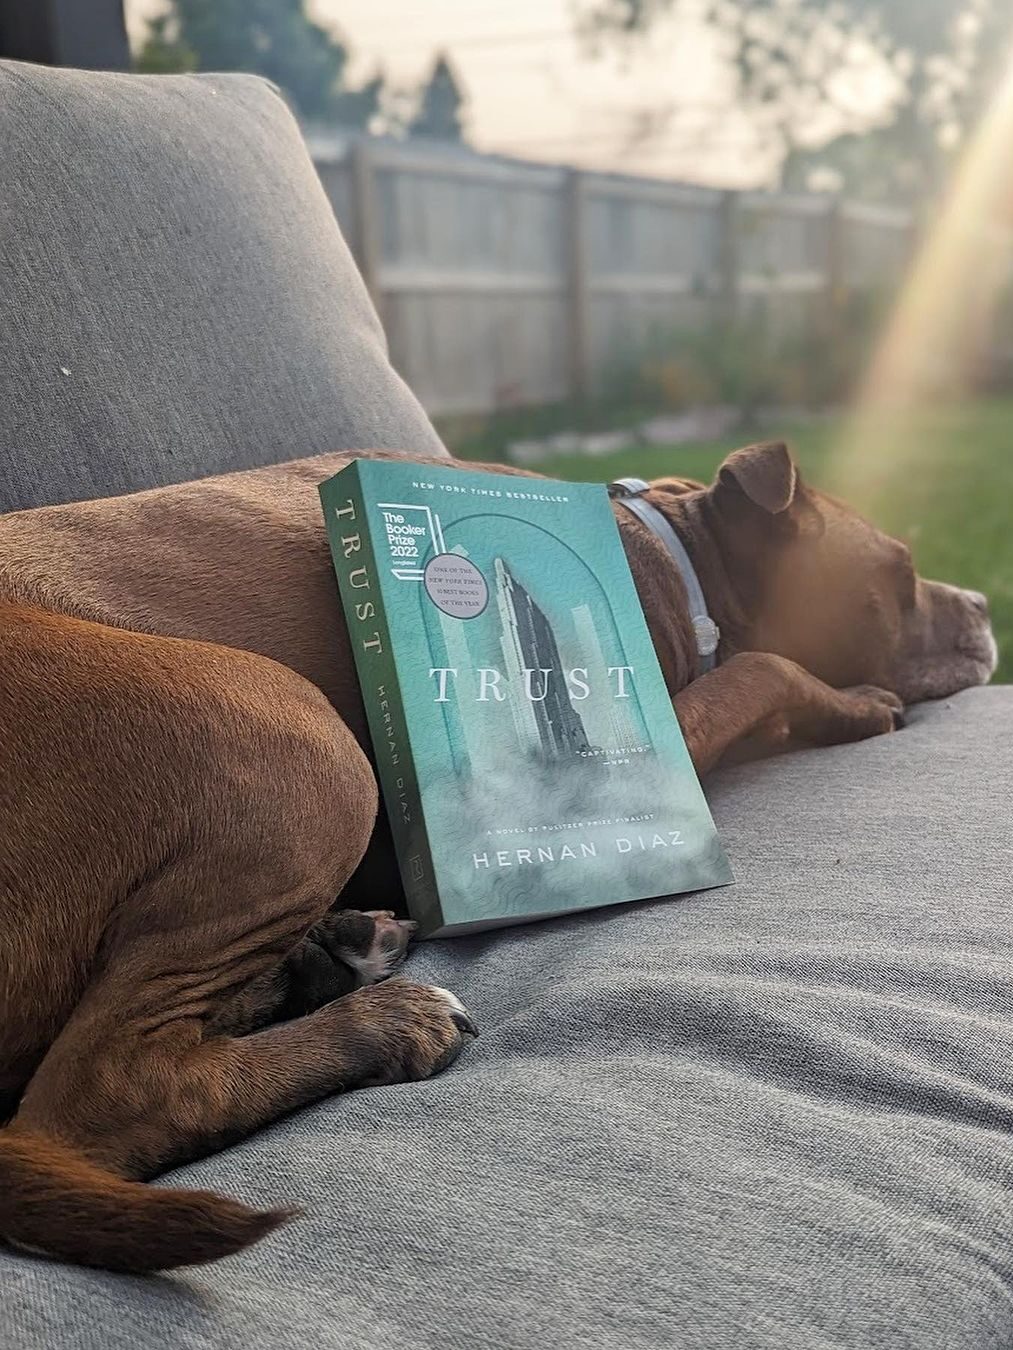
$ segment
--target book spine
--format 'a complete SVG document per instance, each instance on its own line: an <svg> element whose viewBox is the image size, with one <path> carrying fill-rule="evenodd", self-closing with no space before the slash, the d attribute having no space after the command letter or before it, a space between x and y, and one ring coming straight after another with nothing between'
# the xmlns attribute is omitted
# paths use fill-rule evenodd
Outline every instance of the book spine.
<svg viewBox="0 0 1013 1350"><path fill-rule="evenodd" d="M322 493L330 545L372 742L378 778L391 830L409 913L418 923L421 938L444 926L410 738L359 470L352 465L324 485Z"/></svg>

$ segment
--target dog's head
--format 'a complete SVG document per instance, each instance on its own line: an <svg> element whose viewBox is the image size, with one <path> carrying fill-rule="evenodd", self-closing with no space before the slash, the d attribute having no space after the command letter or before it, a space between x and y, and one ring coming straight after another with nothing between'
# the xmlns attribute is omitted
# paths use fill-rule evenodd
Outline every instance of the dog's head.
<svg viewBox="0 0 1013 1350"><path fill-rule="evenodd" d="M846 504L803 484L786 445L777 443L744 448L727 457L706 494L702 516L720 552L744 627L744 646L789 657L836 688L868 683L893 690L907 703L946 696L966 687L987 683L995 669L997 654L984 595L916 576L909 548L876 529Z"/></svg>

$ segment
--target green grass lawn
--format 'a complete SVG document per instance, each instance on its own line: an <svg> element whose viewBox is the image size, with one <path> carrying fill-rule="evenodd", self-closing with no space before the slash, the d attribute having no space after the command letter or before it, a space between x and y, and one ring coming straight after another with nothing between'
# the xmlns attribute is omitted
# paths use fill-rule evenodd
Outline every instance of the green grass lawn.
<svg viewBox="0 0 1013 1350"><path fill-rule="evenodd" d="M989 597L1002 661L996 680L1013 682L1013 397L958 405L924 407L915 414L878 419L874 427L858 430L844 419L765 430L764 437L782 436L790 442L807 481L845 497L885 530L910 542L921 574L983 591ZM606 480L630 474L646 478L675 474L709 481L723 456L747 437L725 443L651 448L637 447L600 458L560 456L533 466L546 475L572 480Z"/></svg>

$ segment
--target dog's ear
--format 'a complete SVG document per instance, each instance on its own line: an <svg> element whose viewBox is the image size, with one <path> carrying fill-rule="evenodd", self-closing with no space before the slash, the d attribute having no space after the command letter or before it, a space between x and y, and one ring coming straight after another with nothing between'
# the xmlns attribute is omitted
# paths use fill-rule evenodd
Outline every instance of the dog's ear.
<svg viewBox="0 0 1013 1350"><path fill-rule="evenodd" d="M794 503L798 484L798 476L795 464L787 446L782 442L771 442L747 447L734 452L723 462L718 471L717 485L741 492L755 505L771 515L781 515Z"/></svg>

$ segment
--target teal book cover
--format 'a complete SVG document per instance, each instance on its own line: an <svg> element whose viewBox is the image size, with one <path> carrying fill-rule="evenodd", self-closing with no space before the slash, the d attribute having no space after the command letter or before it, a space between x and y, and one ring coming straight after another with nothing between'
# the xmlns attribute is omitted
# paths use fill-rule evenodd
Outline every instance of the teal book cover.
<svg viewBox="0 0 1013 1350"><path fill-rule="evenodd" d="M725 884L733 879L671 705L604 486L567 483L392 460L361 459L320 486L328 533L408 904L423 936L443 935Z"/></svg>

